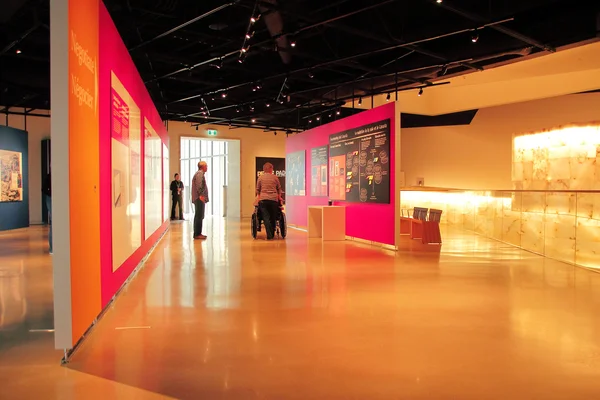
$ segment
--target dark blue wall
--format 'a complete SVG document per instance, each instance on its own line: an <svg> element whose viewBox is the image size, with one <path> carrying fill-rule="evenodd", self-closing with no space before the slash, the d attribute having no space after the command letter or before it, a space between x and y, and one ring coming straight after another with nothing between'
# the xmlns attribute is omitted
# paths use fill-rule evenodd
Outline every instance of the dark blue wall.
<svg viewBox="0 0 600 400"><path fill-rule="evenodd" d="M23 201L19 202L0 202L0 231L28 227L29 225L29 196L28 165L28 133L24 131L4 126L0 126L0 150L6 150L20 152L22 153L22 165Z"/></svg>

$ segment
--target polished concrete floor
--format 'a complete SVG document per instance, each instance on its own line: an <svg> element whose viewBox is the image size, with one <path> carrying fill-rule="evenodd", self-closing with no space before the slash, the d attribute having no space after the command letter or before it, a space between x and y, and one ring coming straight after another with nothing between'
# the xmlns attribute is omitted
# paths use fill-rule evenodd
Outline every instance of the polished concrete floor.
<svg viewBox="0 0 600 400"><path fill-rule="evenodd" d="M493 241L465 233L446 233L441 253L407 245L397 253L351 242L324 244L292 229L286 241L251 240L248 223L209 221L208 241L192 241L189 222L175 223L136 277L114 303L65 368L58 365L62 354L52 349L52 333L44 332L52 323L52 292L50 258L45 252L45 231L42 227L0 234L0 399L157 399L161 398L214 399L600 399L600 274L549 260Z"/></svg>

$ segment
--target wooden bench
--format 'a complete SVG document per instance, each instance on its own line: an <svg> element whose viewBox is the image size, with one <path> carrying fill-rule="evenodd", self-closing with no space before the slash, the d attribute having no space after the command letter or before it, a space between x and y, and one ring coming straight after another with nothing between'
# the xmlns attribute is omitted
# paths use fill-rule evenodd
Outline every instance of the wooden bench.
<svg viewBox="0 0 600 400"><path fill-rule="evenodd" d="M413 215L409 216L407 211L407 215L401 215L400 220L400 235L410 235L410 237L414 239L413 234L413 230L417 230L415 232L420 238L421 225L420 227L421 222L425 220L428 212L428 208L415 207L413 210ZM400 211L404 213L404 210ZM415 228L415 224L417 225Z"/></svg>
<svg viewBox="0 0 600 400"><path fill-rule="evenodd" d="M429 215L427 219L421 223L422 228L422 232L421 239L423 244L442 244L441 234L439 226L441 220L442 210L434 209L429 209Z"/></svg>

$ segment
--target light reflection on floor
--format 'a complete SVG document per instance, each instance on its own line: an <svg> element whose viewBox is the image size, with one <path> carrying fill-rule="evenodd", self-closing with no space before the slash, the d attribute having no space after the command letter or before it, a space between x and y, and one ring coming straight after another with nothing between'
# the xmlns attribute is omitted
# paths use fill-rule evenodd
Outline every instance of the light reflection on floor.
<svg viewBox="0 0 600 400"><path fill-rule="evenodd" d="M0 399L8 392L11 398L173 398L240 399L590 399L598 397L600 383L600 274L539 257L504 244L462 232L447 233L441 250L418 251L418 245L407 241L397 253L351 242L322 244L293 229L285 241L252 240L247 222L209 221L206 242L191 240L191 222L176 222L141 270L66 367L57 366L60 354L52 350L50 334L29 333L29 328L46 326L51 319L51 273L49 257L43 253L45 229L37 228L0 235L1 244L9 242L18 250L0 250L0 306L5 322L0 331Z"/></svg>

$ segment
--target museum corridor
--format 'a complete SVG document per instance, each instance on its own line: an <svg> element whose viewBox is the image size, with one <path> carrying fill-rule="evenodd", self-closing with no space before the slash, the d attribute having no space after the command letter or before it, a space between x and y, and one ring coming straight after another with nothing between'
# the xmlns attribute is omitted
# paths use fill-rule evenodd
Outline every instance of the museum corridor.
<svg viewBox="0 0 600 400"><path fill-rule="evenodd" d="M324 245L318 240L308 240L304 232L290 230L288 239L271 242L251 239L248 223L209 221L208 241L192 241L189 222L173 223L144 266L116 300L65 368L58 365L62 354L53 350L51 333L37 332L52 322L51 266L49 256L43 255L44 243L43 228L33 228L1 234L0 267L0 399L77 399L81 398L142 399L174 398L193 399L592 399L600 394L600 274L553 261L471 234L448 234L442 252L390 252L348 241Z"/></svg>

